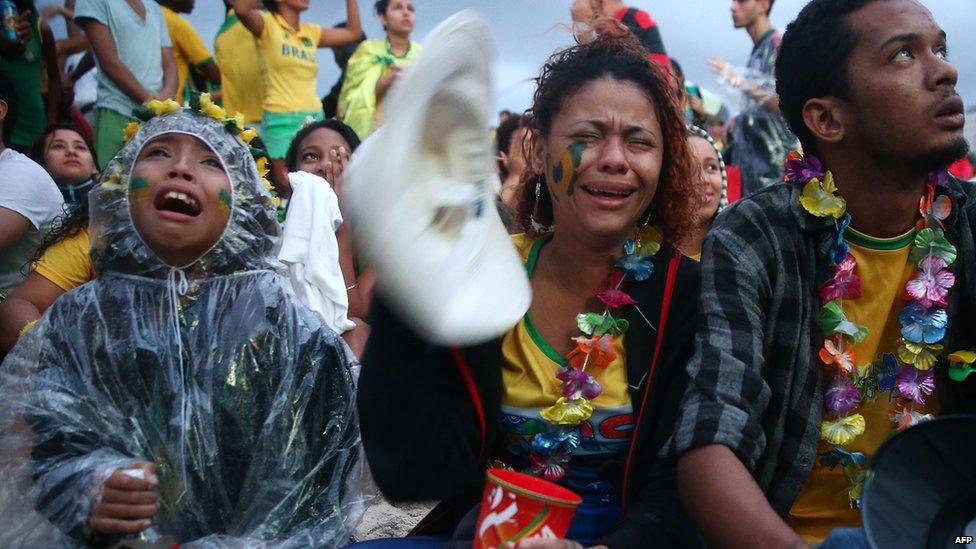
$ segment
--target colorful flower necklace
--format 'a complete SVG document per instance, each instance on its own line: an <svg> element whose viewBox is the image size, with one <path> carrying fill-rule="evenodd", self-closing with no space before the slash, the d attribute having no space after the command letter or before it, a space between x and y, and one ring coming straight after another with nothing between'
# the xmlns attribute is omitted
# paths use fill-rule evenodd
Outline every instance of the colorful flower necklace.
<svg viewBox="0 0 976 549"><path fill-rule="evenodd" d="M541 410L540 415L553 427L546 432L536 434L532 440L530 459L532 473L554 482L566 476L569 461L582 441L577 427L594 413L591 401L602 393L602 387L587 371L587 367L607 368L617 357L612 340L629 328L629 321L612 316L611 310L638 303L620 288L628 277L638 281L648 280L653 271L652 257L660 250L663 237L661 230L651 225L644 225L633 240L628 240L623 247L625 255L618 260L608 288L593 292L605 306L603 313L586 312L576 315L577 326L583 335L573 338L577 345L566 356L569 365L560 368L555 377L562 384L562 395L553 406Z"/></svg>
<svg viewBox="0 0 976 549"><path fill-rule="evenodd" d="M906 285L905 305L899 316L901 332L896 354L887 353L864 373L857 368L854 347L868 335L868 328L848 319L843 310L843 301L861 298L861 282L856 272L857 264L843 235L852 221L844 199L835 195L836 189L831 172L825 171L819 159L810 155L804 157L794 151L787 156L786 180L805 182L799 202L812 216L834 219L835 229L828 258L833 274L819 290L821 309L819 323L825 340L818 356L827 367L837 366L824 392L824 419L821 425L821 439L835 447L821 456L820 463L831 469L842 466L851 483L848 493L853 508L858 506L865 473L866 455L861 452L849 452L841 448L866 431L866 420L856 409L886 391L894 404L888 415L898 431L931 417L912 410L915 404L922 405L935 389L934 367L941 353L948 323L946 310L948 292L955 282L955 275L947 269L956 259L956 248L946 239L942 222L951 212L951 203L945 195L935 198L936 184L944 174L932 177L920 202L921 219L918 223L909 259L918 269ZM949 355L951 378L961 381L972 372L976 353L963 351Z"/></svg>

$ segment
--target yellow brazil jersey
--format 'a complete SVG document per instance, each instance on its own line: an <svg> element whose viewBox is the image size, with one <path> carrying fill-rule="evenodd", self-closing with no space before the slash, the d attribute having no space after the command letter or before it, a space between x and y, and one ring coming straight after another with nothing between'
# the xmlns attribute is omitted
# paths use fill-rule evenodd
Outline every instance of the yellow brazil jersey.
<svg viewBox="0 0 976 549"><path fill-rule="evenodd" d="M216 36L214 47L216 58L221 74L222 104L229 114L243 113L246 123L255 125L261 122L264 99L264 83L257 61L258 57L256 41L253 35L240 21L234 11L228 11L227 16Z"/></svg>
<svg viewBox="0 0 976 549"><path fill-rule="evenodd" d="M50 246L34 266L35 272L52 282L64 291L68 291L89 281L94 279L96 275L93 268L90 256L90 240L87 228L83 228L77 233Z"/></svg>
<svg viewBox="0 0 976 549"><path fill-rule="evenodd" d="M539 415L539 411L552 405L561 395L561 383L555 376L558 370L567 363L537 331L528 312L522 320L504 336L502 341L503 367L502 421L506 447L515 454L527 452L533 436L548 429L548 425ZM608 454L626 451L633 428L632 406L628 389L623 335L619 335L613 343L617 358L605 368L593 367L586 370L603 386L603 391L592 403L595 411L589 420L580 425L581 443L576 455ZM524 235L514 235L512 239L526 264L527 271L531 277L539 251L549 240L549 235L536 240Z"/></svg>
<svg viewBox="0 0 976 549"><path fill-rule="evenodd" d="M266 12L261 12L265 27L257 41L258 59L265 91L263 110L268 112L285 113L321 110L321 102L316 92L316 80L318 72L317 50L322 30L318 24L302 23L297 31L291 28L280 15Z"/></svg>
<svg viewBox="0 0 976 549"><path fill-rule="evenodd" d="M857 366L862 375L881 364L885 354L895 354L901 334L899 316L905 303L903 298L905 286L916 270L908 260L914 234L914 230L900 237L878 240L848 228L845 236L857 264L856 273L861 279L862 295L859 299L845 300L843 306L845 315L854 322L867 326L870 334L854 349ZM788 523L810 545L821 543L834 528L861 527L859 511L851 508L848 492L850 482L841 465L831 470L817 462L789 514ZM887 392L877 395L873 401L865 403L857 410L866 420L866 431L843 447L848 452L864 452L869 459L892 433L895 425L888 416L892 406ZM929 395L924 406L915 404L914 411L936 414L939 405L936 395ZM833 446L821 440L818 455L831 451Z"/></svg>
<svg viewBox="0 0 976 549"><path fill-rule="evenodd" d="M178 71L178 86L175 98L178 102L183 103L188 82L190 65L201 66L213 61L213 57L190 22L171 9L161 5L162 11L168 30L172 44L172 49Z"/></svg>

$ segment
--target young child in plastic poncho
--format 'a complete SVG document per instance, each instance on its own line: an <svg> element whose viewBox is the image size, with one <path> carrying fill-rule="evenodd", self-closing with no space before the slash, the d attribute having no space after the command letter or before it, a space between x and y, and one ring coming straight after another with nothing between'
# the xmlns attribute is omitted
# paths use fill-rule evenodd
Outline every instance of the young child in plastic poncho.
<svg viewBox="0 0 976 549"><path fill-rule="evenodd" d="M186 110L149 119L112 162L98 187L91 192L92 259L101 277L62 296L22 339L3 363L0 399L0 546L110 544L120 539L242 546L340 546L348 542L364 506L358 424L354 420L353 381L341 341L293 296L273 254L279 235L273 197L265 190L248 146L228 130L228 123Z"/></svg>

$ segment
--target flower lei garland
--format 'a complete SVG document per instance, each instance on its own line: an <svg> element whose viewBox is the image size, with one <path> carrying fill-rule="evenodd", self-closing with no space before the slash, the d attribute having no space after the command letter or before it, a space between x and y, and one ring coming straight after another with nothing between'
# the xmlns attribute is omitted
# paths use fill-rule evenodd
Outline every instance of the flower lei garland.
<svg viewBox="0 0 976 549"><path fill-rule="evenodd" d="M616 272L611 275L609 288L593 292L605 306L602 313L587 312L576 315L577 326L583 335L573 338L577 345L566 356L569 365L559 369L555 377L562 385L562 395L555 404L542 410L540 414L553 428L544 433L538 433L532 439L530 459L532 473L554 482L566 476L569 461L581 442L581 436L577 427L592 415L593 407L590 401L602 394L602 386L585 370L589 367L607 368L617 357L612 338L626 331L629 326L628 321L611 315L611 310L638 303L620 288L628 277L638 281L648 280L653 271L652 257L660 250L664 235L657 227L646 225L638 231L635 239L626 241L623 248L625 255L616 262Z"/></svg>
<svg viewBox="0 0 976 549"><path fill-rule="evenodd" d="M946 239L942 222L951 212L951 203L945 195L935 198L935 186L943 175L938 174L929 179L926 193L920 201L921 219L918 223L909 259L918 269L906 285L905 305L900 314L901 335L895 355L888 353L863 373L857 368L854 347L868 335L868 328L846 318L842 302L862 297L861 283L856 271L856 261L844 239L844 232L852 221L844 199L835 195L836 189L831 171L825 171L819 159L811 155L804 157L794 151L787 156L786 180L805 182L799 202L813 216L834 219L835 229L828 258L833 274L819 290L821 309L819 321L824 340L819 356L824 364L836 367L824 394L824 419L821 425L821 439L834 446L833 450L821 455L820 463L831 469L842 466L851 483L848 493L852 507L858 507L865 474L866 455L861 452L849 452L841 448L866 431L865 418L855 410L885 391L894 404L888 416L899 430L932 417L912 410L915 404L922 404L935 390L934 366L943 350L942 342L949 320L946 312L948 291L955 284L955 275L947 269L956 259L956 248ZM950 355L950 378L960 381L973 372L976 352L960 351Z"/></svg>
<svg viewBox="0 0 976 549"><path fill-rule="evenodd" d="M222 123L228 132L240 138L248 146L259 133L253 128L244 128L244 115L240 113L230 117L223 108L212 101L209 93L192 92L189 101L189 108ZM134 116L144 122L158 116L179 111L183 108L179 103L172 99L161 100L153 99L146 102L144 106L133 111ZM250 151L255 161L262 185L272 196L274 207L280 207L281 201L267 177L269 171L267 153L262 149L250 147ZM140 122L130 122L123 130L123 139L128 142L140 129Z"/></svg>

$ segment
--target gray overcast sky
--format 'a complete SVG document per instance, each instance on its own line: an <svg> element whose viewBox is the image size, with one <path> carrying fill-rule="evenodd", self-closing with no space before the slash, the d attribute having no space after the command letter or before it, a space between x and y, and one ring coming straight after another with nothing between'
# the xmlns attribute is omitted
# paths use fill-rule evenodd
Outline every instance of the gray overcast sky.
<svg viewBox="0 0 976 549"><path fill-rule="evenodd" d="M534 76L547 56L554 51L571 43L573 38L567 29L571 0L414 0L417 11L417 26L413 38L420 40L442 20L462 8L472 7L486 14L494 31L498 50L496 69L497 109L521 110L527 107L532 95L532 87L528 80ZM629 4L649 11L658 22L668 53L682 64L688 78L715 92L723 92L705 63L710 56L720 56L738 65L744 64L752 46L747 33L732 27L729 9L732 0L634 0ZM976 105L976 45L972 38L976 28L976 0L923 0L949 35L950 57L960 72L959 90L968 105ZM195 12L189 16L207 45L212 48L213 39L223 19L223 3L219 0L197 0ZM303 14L303 20L330 26L345 18L342 0L311 0L311 8ZM320 57L319 95L325 95L340 74L330 52L322 49ZM777 0L772 15L774 25L782 30L796 15L807 0ZM359 0L366 34L371 38L383 36L379 22L373 13L371 0ZM39 6L50 2L37 0Z"/></svg>

